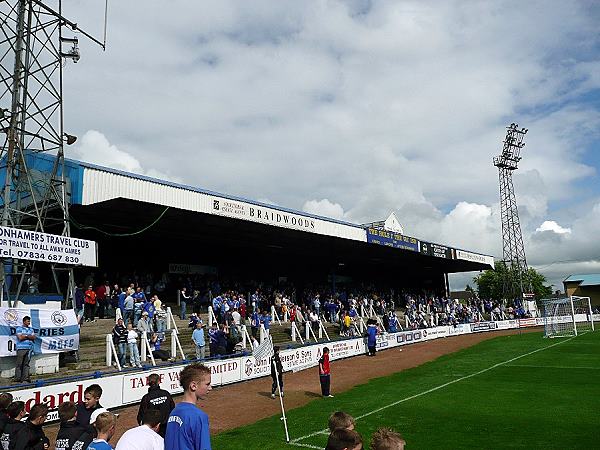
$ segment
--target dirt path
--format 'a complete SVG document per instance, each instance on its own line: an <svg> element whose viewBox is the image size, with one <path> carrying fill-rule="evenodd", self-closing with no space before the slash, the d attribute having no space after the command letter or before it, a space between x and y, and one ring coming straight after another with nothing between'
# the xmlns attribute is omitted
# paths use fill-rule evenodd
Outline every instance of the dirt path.
<svg viewBox="0 0 600 450"><path fill-rule="evenodd" d="M375 360L366 356L361 356L332 362L332 393L342 392L371 379L392 374L405 369L415 367L444 355L472 346L482 341L503 335L518 334L519 330L471 334L434 340L378 352ZM271 377L216 388L199 405L209 416L212 435L223 431L252 423L280 412L279 402L270 398ZM321 397L317 369L313 368L305 371L285 374L285 403L288 410L305 405L316 397ZM136 419L138 405L118 410L119 416L116 433L111 442L114 446L124 431L137 426ZM52 425L45 428L46 435L50 438L53 447L58 429L58 425ZM241 408L240 405L253 405L253 413L248 415L248 408ZM520 332L540 331L533 329L527 329ZM175 400L179 402L180 395Z"/></svg>

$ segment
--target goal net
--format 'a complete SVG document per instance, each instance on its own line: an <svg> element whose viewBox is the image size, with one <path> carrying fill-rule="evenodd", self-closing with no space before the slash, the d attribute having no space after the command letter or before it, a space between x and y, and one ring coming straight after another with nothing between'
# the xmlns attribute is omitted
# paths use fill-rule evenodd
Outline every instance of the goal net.
<svg viewBox="0 0 600 450"><path fill-rule="evenodd" d="M593 331L594 327L590 297L584 297L572 296L567 298L551 299L543 300L543 312L545 332L545 337L561 337L574 336L589 331Z"/></svg>

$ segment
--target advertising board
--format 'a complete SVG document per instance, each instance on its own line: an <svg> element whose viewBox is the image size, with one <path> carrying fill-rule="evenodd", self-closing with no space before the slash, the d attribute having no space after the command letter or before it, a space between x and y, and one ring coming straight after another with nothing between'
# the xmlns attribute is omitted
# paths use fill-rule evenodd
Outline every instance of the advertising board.
<svg viewBox="0 0 600 450"><path fill-rule="evenodd" d="M73 265L97 266L97 246L96 242L88 240L33 231L0 226L0 257L40 261Z"/></svg>

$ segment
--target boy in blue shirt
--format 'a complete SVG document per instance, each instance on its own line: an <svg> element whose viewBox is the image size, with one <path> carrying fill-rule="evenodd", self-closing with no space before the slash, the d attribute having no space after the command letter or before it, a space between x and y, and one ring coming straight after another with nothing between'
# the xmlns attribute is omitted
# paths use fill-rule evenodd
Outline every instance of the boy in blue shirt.
<svg viewBox="0 0 600 450"><path fill-rule="evenodd" d="M169 417L167 424L165 440L165 450L211 450L208 415L196 406L197 401L207 395L211 388L211 373L209 368L198 362L187 366L181 371L179 379L184 392L182 401L174 408Z"/></svg>
<svg viewBox="0 0 600 450"><path fill-rule="evenodd" d="M113 450L113 447L108 443L115 433L116 421L116 416L112 413L108 412L104 412L99 414L94 423L94 426L97 432L97 437L88 445L87 450Z"/></svg>

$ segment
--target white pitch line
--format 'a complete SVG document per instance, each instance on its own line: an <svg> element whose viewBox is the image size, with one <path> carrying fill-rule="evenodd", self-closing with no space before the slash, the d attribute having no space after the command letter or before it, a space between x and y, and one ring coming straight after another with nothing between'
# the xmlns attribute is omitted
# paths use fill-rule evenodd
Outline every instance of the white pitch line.
<svg viewBox="0 0 600 450"><path fill-rule="evenodd" d="M389 404L371 411L359 416L355 417L355 421L377 413L388 408L395 406L402 403L439 390L456 383L476 376L525 357L551 348L569 341L576 337L572 337L567 339L545 347L540 348L502 362L498 363L474 373L456 379L425 391L402 399ZM315 446L310 446L307 444L302 444L298 442L320 434L327 434L328 429L324 429L292 440L287 444L296 446L314 448L322 448Z"/></svg>
<svg viewBox="0 0 600 450"><path fill-rule="evenodd" d="M567 369L571 370L573 369L596 370L600 370L600 367L580 366L565 366L543 365L524 365L514 364L510 364L506 366L509 367L520 367L539 368L543 369L546 368L563 369Z"/></svg>

